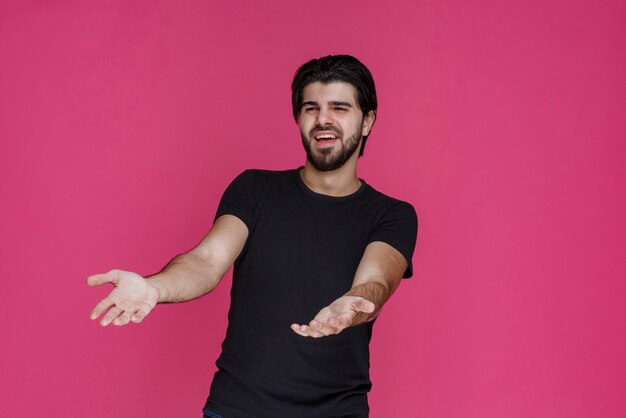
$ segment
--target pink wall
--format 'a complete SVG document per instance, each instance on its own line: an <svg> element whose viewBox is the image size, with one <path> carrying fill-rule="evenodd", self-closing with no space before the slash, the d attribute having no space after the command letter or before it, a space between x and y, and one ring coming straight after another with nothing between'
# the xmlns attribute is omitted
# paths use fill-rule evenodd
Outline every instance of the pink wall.
<svg viewBox="0 0 626 418"><path fill-rule="evenodd" d="M161 306L140 326L101 329L87 314L107 290L87 288L85 276L115 267L149 274L198 241L210 225L220 194L231 179L245 167L288 169L304 162L298 134L290 115L289 84L294 70L307 59L329 53L351 53L371 67L379 88L380 114L361 165L360 175L381 190L414 203L420 217L420 234L415 260L415 278L404 282L377 323L372 346L372 417L494 418L499 417L623 417L626 413L625 261L626 245L625 195L626 7L623 1L362 1L305 2L129 1L0 2L0 318L0 417L199 417L224 332L230 278L214 294L186 304Z"/></svg>

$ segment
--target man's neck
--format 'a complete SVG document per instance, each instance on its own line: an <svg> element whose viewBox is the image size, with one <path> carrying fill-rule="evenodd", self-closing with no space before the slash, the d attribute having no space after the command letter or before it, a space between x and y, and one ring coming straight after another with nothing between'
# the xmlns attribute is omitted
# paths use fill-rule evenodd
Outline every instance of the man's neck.
<svg viewBox="0 0 626 418"><path fill-rule="evenodd" d="M346 196L355 192L360 188L361 183L356 174L356 164L346 164L336 170L323 172L318 170L307 160L304 167L300 173L302 179L305 185L311 190L316 193L337 197Z"/></svg>

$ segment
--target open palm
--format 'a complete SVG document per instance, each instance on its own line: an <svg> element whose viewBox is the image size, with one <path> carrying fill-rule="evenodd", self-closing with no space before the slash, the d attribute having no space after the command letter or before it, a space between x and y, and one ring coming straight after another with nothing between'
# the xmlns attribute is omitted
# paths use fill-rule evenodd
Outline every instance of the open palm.
<svg viewBox="0 0 626 418"><path fill-rule="evenodd" d="M355 319L359 313L369 314L375 311L375 305L371 302L359 296L342 296L327 306L322 309L308 325L292 324L291 329L301 336L318 338L339 333L353 324Z"/></svg>
<svg viewBox="0 0 626 418"><path fill-rule="evenodd" d="M109 295L99 302L90 314L92 320L97 318L106 311L106 313L99 323L103 326L107 326L111 323L118 326L126 325L130 322L140 323L150 312L156 305L158 301L158 293L157 289L141 276L135 273L119 270L112 270L107 273L101 274L96 274L88 277L87 281L90 286L99 286L103 284L109 283L113 284L114 288Z"/></svg>

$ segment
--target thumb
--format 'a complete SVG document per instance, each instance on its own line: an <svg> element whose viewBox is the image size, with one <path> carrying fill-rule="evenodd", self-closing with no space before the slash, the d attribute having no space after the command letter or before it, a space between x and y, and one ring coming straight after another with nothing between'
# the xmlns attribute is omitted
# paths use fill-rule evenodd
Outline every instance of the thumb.
<svg viewBox="0 0 626 418"><path fill-rule="evenodd" d="M97 274L87 277L87 284L90 286L99 286L106 283L113 283L113 284L117 283L119 270L112 270L108 272L103 274Z"/></svg>
<svg viewBox="0 0 626 418"><path fill-rule="evenodd" d="M357 298L353 303L354 307L357 312L371 313L375 311L376 307L375 304L363 298Z"/></svg>

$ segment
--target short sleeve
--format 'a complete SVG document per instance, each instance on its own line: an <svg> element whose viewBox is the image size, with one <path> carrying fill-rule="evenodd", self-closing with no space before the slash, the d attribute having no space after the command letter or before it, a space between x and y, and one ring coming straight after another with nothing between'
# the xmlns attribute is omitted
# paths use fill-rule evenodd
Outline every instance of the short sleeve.
<svg viewBox="0 0 626 418"><path fill-rule="evenodd" d="M368 240L368 244L372 242L379 241L384 242L390 245L400 252L405 258L407 262L407 268L402 278L409 278L413 276L412 259L416 243L418 225L417 216L413 206L405 202L399 201L387 209L376 225Z"/></svg>
<svg viewBox="0 0 626 418"><path fill-rule="evenodd" d="M246 170L234 179L226 189L220 201L215 217L216 219L223 215L229 214L235 216L245 223L249 231L252 231L254 222L254 214L256 205L254 181L252 170Z"/></svg>

